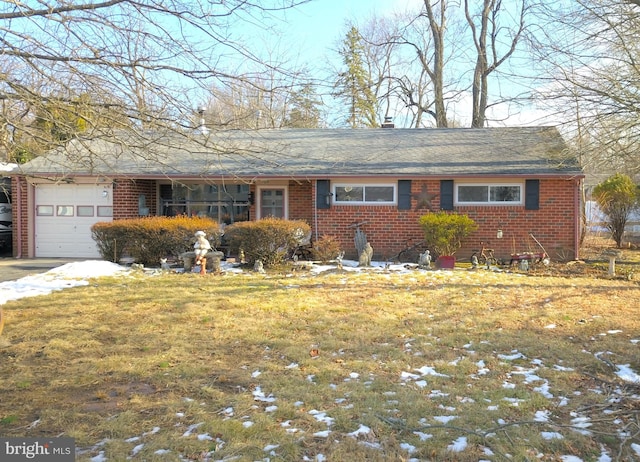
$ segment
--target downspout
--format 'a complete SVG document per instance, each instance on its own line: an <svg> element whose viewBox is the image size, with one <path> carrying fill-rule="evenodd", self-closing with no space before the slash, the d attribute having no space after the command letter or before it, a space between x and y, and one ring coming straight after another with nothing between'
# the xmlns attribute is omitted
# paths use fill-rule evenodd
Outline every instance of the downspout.
<svg viewBox="0 0 640 462"><path fill-rule="evenodd" d="M17 218L17 253L16 258L18 259L22 258L22 200L22 182L18 176L16 180L17 197L13 204L17 204L17 211L14 216Z"/></svg>
<svg viewBox="0 0 640 462"><path fill-rule="evenodd" d="M575 260L579 260L580 256L579 253L580 247L580 236L582 232L582 219L583 211L581 203L581 187L582 179L577 179L577 187L575 191L574 210L578 212L574 214L575 227L574 228L574 254Z"/></svg>
<svg viewBox="0 0 640 462"><path fill-rule="evenodd" d="M319 238L318 231L318 222L317 201L317 181L314 181L312 191L313 191L312 198L314 210L314 221L315 241L317 242Z"/></svg>

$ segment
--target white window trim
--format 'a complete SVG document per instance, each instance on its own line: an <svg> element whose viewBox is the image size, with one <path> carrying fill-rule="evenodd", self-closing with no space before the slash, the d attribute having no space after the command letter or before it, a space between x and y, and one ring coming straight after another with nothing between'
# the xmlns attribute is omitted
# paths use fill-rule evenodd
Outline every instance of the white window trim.
<svg viewBox="0 0 640 462"><path fill-rule="evenodd" d="M387 183L365 182L353 181L355 182L350 182L332 183L331 187L332 197L332 201L334 205L347 206L360 206L365 205L370 206L374 205L383 206L393 206L397 205L398 199L398 190L397 183ZM338 201L337 198L336 188L345 186L362 187L366 189L366 187L389 187L393 188L393 201Z"/></svg>
<svg viewBox="0 0 640 462"><path fill-rule="evenodd" d="M485 182L479 182L467 183L465 182L455 183L454 192L454 205L465 206L495 206L499 205L504 206L513 206L524 205L525 184L522 182L510 182L489 181ZM490 186L507 187L516 186L520 188L520 201L491 201L489 200L485 202L462 202L458 200L459 186L481 186L492 187Z"/></svg>
<svg viewBox="0 0 640 462"><path fill-rule="evenodd" d="M284 219L288 219L289 216L288 211L289 200L288 197L288 184L279 184L274 184L256 185L256 195L255 199L256 207L255 206L256 219L261 219L262 203L261 205L262 196L261 191L264 189L284 189L284 195L283 199L284 203Z"/></svg>

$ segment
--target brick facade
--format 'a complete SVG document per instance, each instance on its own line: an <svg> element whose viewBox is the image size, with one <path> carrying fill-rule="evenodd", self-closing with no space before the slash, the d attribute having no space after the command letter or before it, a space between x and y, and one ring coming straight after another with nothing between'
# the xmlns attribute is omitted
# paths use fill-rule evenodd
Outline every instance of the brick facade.
<svg viewBox="0 0 640 462"><path fill-rule="evenodd" d="M577 257L578 195L578 179L540 179L539 210L525 210L525 206L476 206L456 207L454 211L468 215L479 225L479 230L463 242L463 247L455 254L458 259L467 261L474 249L479 249L481 240L494 249L497 259L508 259L512 252L540 251L531 234L543 245L553 260L569 260ZM425 207L416 211L414 198L411 210L399 210L396 205L333 205L328 209L316 209L316 182L307 180L288 182L288 218L296 220L304 220L312 226L313 238L327 236L337 238L348 258L356 258L354 243L354 223L366 223L361 227L374 249L376 259L386 260L394 257L410 243L416 243L424 238L418 223L419 216L429 212ZM114 183L113 196L113 220L139 217L139 197L144 194L150 214L156 215L158 207L157 180L139 180L119 179ZM20 206L13 206L14 232L14 256L29 256L29 235L33 218L26 213L18 217L18 210L29 211L29 200L34 194L33 189L23 177L12 177L13 202L20 201ZM440 178L426 179L412 179L411 194L420 194L426 185L427 192L440 195ZM439 196L430 202L435 212L440 208ZM250 217L255 217L255 204L250 209ZM498 229L502 230L502 238L498 239L496 235ZM252 184L251 191L255 194L256 187Z"/></svg>
<svg viewBox="0 0 640 462"><path fill-rule="evenodd" d="M554 260L569 260L577 257L576 228L578 223L576 216L579 210L577 203L578 188L575 180L559 179L541 179L540 184L539 210L525 210L525 206L476 206L456 207L454 212L466 214L478 223L479 229L464 241L456 256L467 261L474 249L479 249L481 241L495 249L496 258L509 260L511 253L532 251L539 252L540 248L531 235L537 239ZM400 210L395 206L358 206L332 205L330 209L317 210L318 236L332 236L340 241L349 258L355 258L353 223L367 222L361 227L374 249L376 258L385 260L394 257L409 244L423 240L423 234L418 224L419 216L430 212L425 208L415 210L415 199L411 210ZM412 181L412 194L419 194L425 184L429 193L439 194L439 179ZM438 196L431 203L433 210L438 211L440 207ZM497 229L502 229L502 239L497 238Z"/></svg>
<svg viewBox="0 0 640 462"><path fill-rule="evenodd" d="M121 179L114 182L113 197L113 220L129 218L136 218L140 216L139 209L139 197L144 195L146 206L149 210L149 215L155 215L157 208L157 182L154 180L137 180Z"/></svg>
<svg viewBox="0 0 640 462"><path fill-rule="evenodd" d="M18 216L19 212L28 210L29 198L32 193L32 188L24 177L14 177L11 178L12 184L12 230L13 242L12 251L14 256L19 257L27 257L29 254L29 235L33 219L27 213L23 213L22 216Z"/></svg>

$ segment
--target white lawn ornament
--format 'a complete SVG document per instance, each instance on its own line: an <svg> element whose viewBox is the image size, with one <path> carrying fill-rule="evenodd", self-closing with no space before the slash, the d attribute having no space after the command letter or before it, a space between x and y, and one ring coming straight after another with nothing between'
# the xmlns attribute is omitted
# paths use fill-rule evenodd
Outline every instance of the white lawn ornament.
<svg viewBox="0 0 640 462"><path fill-rule="evenodd" d="M430 269L431 267L431 262L432 258L430 254L430 252L427 248L424 253L419 254L419 259L418 263L419 267L424 268Z"/></svg>
<svg viewBox="0 0 640 462"><path fill-rule="evenodd" d="M196 259L195 261L195 265L201 265L207 253L212 249L211 245L207 239L204 231L198 231L195 233L196 241L194 247L194 251Z"/></svg>

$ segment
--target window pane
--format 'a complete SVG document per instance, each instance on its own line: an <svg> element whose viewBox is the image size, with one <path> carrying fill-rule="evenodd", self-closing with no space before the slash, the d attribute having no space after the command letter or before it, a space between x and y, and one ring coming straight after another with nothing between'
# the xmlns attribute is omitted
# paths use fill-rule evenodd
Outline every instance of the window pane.
<svg viewBox="0 0 640 462"><path fill-rule="evenodd" d="M458 187L458 202L488 202L488 186L462 186L462 185Z"/></svg>
<svg viewBox="0 0 640 462"><path fill-rule="evenodd" d="M58 205L56 209L56 215L59 216L74 216L74 207L72 206L68 206Z"/></svg>
<svg viewBox="0 0 640 462"><path fill-rule="evenodd" d="M47 205L39 205L41 206L37 206L37 210L36 212L38 216L53 216L54 209L53 206Z"/></svg>
<svg viewBox="0 0 640 462"><path fill-rule="evenodd" d="M394 186L365 186L365 202L394 202Z"/></svg>
<svg viewBox="0 0 640 462"><path fill-rule="evenodd" d="M335 200L338 202L360 202L364 201L364 187L342 186L336 186L335 190L336 198Z"/></svg>
<svg viewBox="0 0 640 462"><path fill-rule="evenodd" d="M100 217L112 217L113 215L113 207L109 206L98 206L97 209L97 216Z"/></svg>
<svg viewBox="0 0 640 462"><path fill-rule="evenodd" d="M94 216L94 207L92 206L77 206L77 216L80 217L90 217Z"/></svg>
<svg viewBox="0 0 640 462"><path fill-rule="evenodd" d="M490 202L520 202L520 186L491 186L490 189Z"/></svg>

